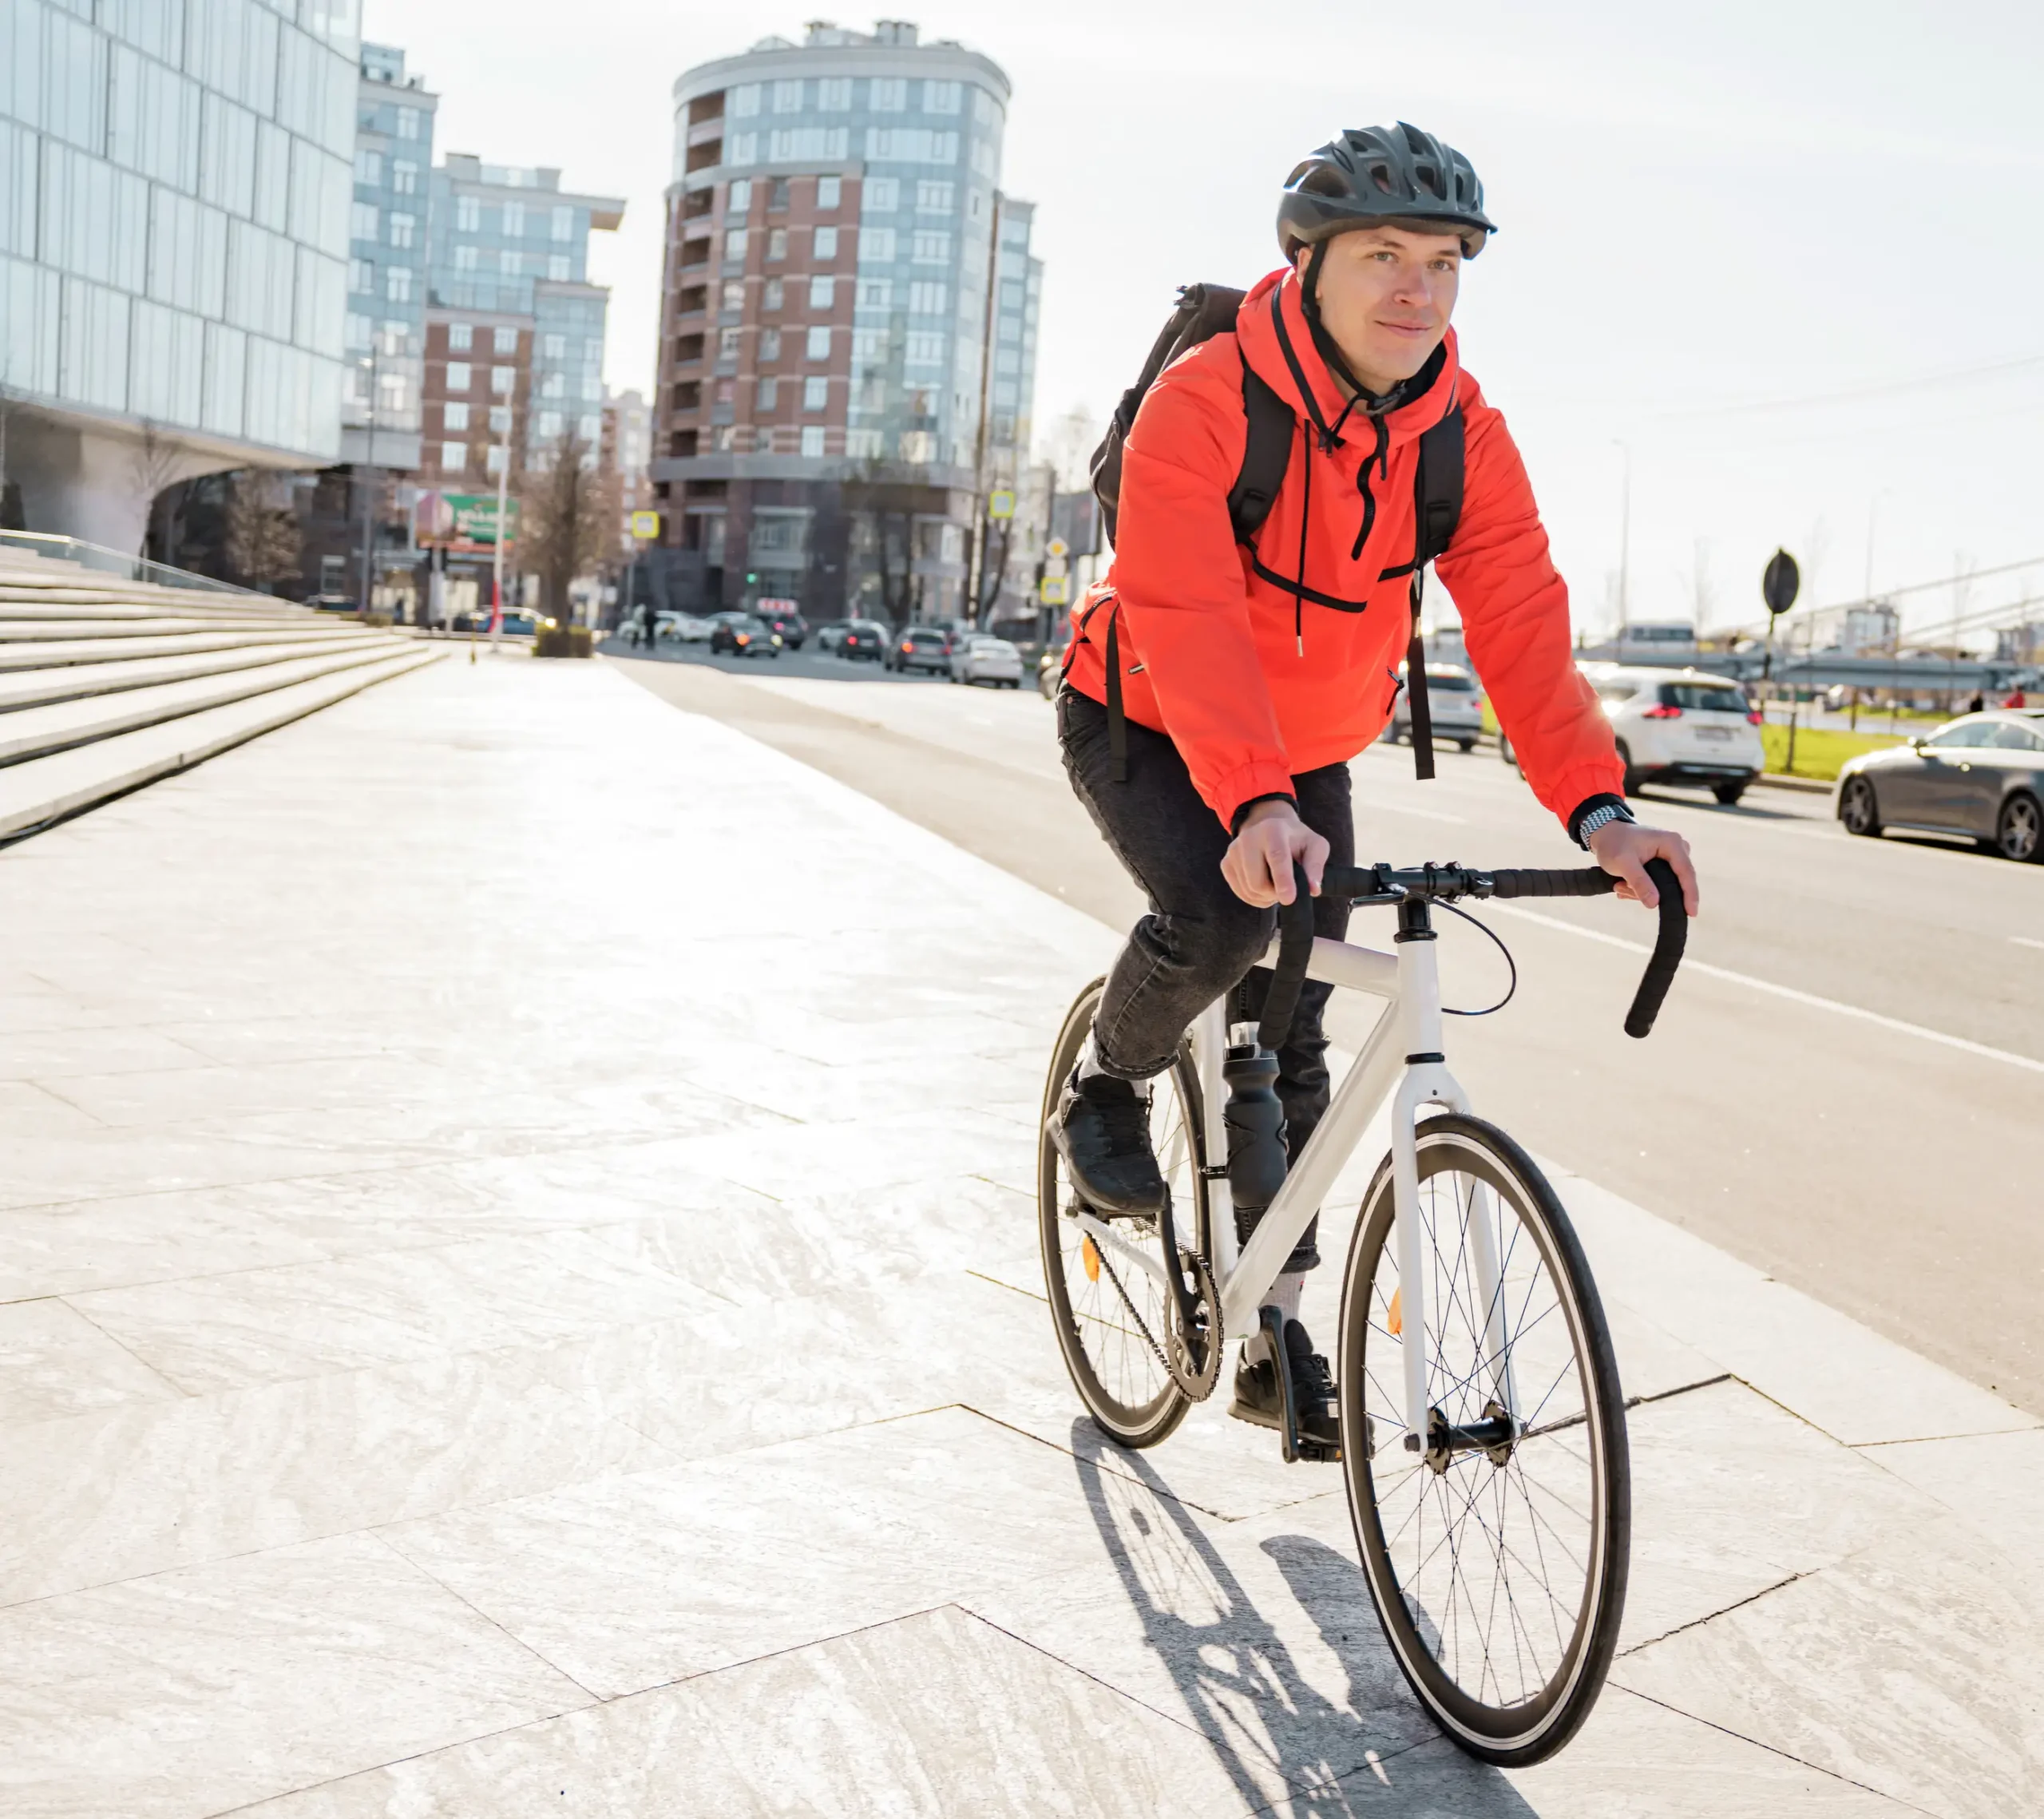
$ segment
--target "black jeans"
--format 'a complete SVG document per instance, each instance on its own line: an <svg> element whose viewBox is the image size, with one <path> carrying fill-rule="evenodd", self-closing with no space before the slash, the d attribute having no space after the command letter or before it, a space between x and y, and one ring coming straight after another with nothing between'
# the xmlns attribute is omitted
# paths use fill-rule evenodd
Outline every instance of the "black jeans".
<svg viewBox="0 0 2044 1819"><path fill-rule="evenodd" d="M1130 721L1127 725L1127 781L1111 780L1107 710L1068 687L1057 696L1059 735L1070 781L1111 848L1151 902L1151 913L1137 923L1110 973L1095 1027L1095 1053L1104 1072L1128 1079L1147 1078L1168 1068L1192 1019L1216 997L1242 985L1230 1020L1254 1020L1270 981L1268 969L1254 965L1275 931L1276 912L1250 906L1234 894L1219 870L1231 837L1194 788L1183 759L1169 737ZM1322 1016L1332 987L1309 981L1302 990L1287 1043L1279 1052L1278 1095L1285 1111L1288 1151L1295 1160L1325 1112L1330 1096ZM1350 776L1345 763L1297 775L1292 779L1301 819L1329 842L1332 866L1354 863ZM1316 933L1337 940L1346 933L1349 902L1321 898L1314 902ZM1288 1267L1308 1268L1318 1259L1310 1227Z"/></svg>

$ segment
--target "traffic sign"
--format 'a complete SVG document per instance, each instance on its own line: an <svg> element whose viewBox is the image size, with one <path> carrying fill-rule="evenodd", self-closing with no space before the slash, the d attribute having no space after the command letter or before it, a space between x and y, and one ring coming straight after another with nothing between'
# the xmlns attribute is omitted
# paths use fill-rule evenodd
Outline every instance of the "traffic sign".
<svg viewBox="0 0 2044 1819"><path fill-rule="evenodd" d="M1800 589L1800 571L1795 559L1784 549L1778 549L1765 568L1762 587L1763 596L1771 614L1777 616L1791 608Z"/></svg>
<svg viewBox="0 0 2044 1819"><path fill-rule="evenodd" d="M1016 494L1012 489L999 489L989 493L987 509L988 517L996 520L1007 520L1014 517L1016 509Z"/></svg>
<svg viewBox="0 0 2044 1819"><path fill-rule="evenodd" d="M1046 576L1040 583L1040 596L1042 604L1048 606L1064 606L1070 603L1070 584L1068 577L1061 576Z"/></svg>
<svg viewBox="0 0 2044 1819"><path fill-rule="evenodd" d="M630 514L629 524L631 535L636 539L648 541L657 539L660 533L660 518L658 512L648 510L636 510Z"/></svg>
<svg viewBox="0 0 2044 1819"><path fill-rule="evenodd" d="M1051 558L1060 560L1065 558L1070 553L1068 545L1064 537L1052 537L1046 546L1048 554Z"/></svg>

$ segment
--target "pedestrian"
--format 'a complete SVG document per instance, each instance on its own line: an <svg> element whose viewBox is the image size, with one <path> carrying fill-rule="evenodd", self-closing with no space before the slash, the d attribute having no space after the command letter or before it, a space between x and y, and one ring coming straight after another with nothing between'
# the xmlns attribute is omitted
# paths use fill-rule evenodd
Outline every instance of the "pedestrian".
<svg viewBox="0 0 2044 1819"><path fill-rule="evenodd" d="M656 608L649 600L642 604L640 609L639 622L646 648L650 652L656 648L657 624Z"/></svg>
<svg viewBox="0 0 2044 1819"><path fill-rule="evenodd" d="M2018 685L2011 692L2003 704L2006 708L2019 709L2026 707L2026 696L2023 689Z"/></svg>
<svg viewBox="0 0 2044 1819"><path fill-rule="evenodd" d="M1983 711L1985 707L1984 695L1977 690L1972 696L1967 711L1970 713L1977 713Z"/></svg>

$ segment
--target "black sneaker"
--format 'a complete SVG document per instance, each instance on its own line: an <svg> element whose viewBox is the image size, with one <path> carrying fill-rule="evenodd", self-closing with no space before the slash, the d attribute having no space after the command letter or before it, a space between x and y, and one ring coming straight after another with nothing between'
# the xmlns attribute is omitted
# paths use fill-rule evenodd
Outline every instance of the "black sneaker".
<svg viewBox="0 0 2044 1819"><path fill-rule="evenodd" d="M1303 1324L1291 1319L1284 1325L1284 1341L1289 1367L1293 1429L1305 1457L1339 1459L1340 1436L1334 1385L1325 1357L1314 1351ZM1236 1418L1284 1433L1285 1426L1285 1384L1281 1384L1267 1328L1245 1341L1234 1382L1234 1395L1229 1413Z"/></svg>
<svg viewBox="0 0 2044 1819"><path fill-rule="evenodd" d="M1082 1077L1074 1070L1049 1125L1049 1135L1064 1157L1078 1194L1092 1209L1111 1215L1153 1216L1163 1211L1166 1191L1151 1139L1149 1104L1129 1082L1100 1072Z"/></svg>

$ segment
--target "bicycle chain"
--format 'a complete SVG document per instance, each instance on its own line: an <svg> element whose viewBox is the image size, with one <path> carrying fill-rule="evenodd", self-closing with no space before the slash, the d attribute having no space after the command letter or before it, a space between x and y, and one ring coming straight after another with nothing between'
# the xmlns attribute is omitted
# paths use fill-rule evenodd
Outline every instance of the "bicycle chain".
<svg viewBox="0 0 2044 1819"><path fill-rule="evenodd" d="M1185 1338L1178 1330L1178 1304L1175 1296L1167 1296L1166 1309L1167 1351L1159 1345L1129 1298L1104 1249L1095 1245L1101 1264L1136 1330L1141 1334L1162 1371L1182 1392L1197 1402L1208 1398L1218 1382L1219 1362L1225 1349L1221 1310L1211 1275L1203 1259L1192 1252L1180 1253L1194 1270L1195 1303L1208 1315L1209 1336L1204 1365L1195 1373L1190 1363Z"/></svg>

